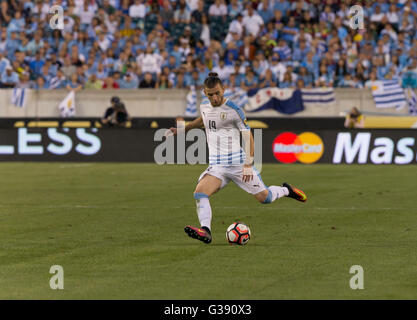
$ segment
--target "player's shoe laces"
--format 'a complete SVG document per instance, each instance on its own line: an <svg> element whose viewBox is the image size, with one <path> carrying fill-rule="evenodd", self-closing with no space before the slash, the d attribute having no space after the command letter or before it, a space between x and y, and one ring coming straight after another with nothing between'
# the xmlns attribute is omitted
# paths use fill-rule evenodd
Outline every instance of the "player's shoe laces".
<svg viewBox="0 0 417 320"><path fill-rule="evenodd" d="M193 227L188 225L188 226L185 227L184 230L191 238L197 239L207 244L211 243L212 239L212 237L209 231L208 231L204 228L199 228Z"/></svg>
<svg viewBox="0 0 417 320"><path fill-rule="evenodd" d="M289 194L288 197L295 199L302 202L306 202L307 201L307 197L305 193L301 190L290 185L284 182L282 186L287 188L289 190Z"/></svg>

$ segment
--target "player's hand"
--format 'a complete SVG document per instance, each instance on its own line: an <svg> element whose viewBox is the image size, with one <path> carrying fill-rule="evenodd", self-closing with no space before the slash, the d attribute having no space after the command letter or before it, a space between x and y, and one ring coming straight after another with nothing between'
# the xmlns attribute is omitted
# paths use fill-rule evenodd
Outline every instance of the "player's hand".
<svg viewBox="0 0 417 320"><path fill-rule="evenodd" d="M242 181L244 182L248 182L252 180L253 180L253 170L251 165L244 165L243 170L243 174Z"/></svg>
<svg viewBox="0 0 417 320"><path fill-rule="evenodd" d="M172 136L177 134L177 128L173 127L172 127L166 131L164 135L166 137Z"/></svg>

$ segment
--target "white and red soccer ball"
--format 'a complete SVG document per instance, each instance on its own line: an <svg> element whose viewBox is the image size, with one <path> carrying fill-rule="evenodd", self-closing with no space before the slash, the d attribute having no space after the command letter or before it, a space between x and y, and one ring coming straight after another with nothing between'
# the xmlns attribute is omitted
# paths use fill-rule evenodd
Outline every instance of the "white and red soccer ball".
<svg viewBox="0 0 417 320"><path fill-rule="evenodd" d="M247 244L251 236L251 233L249 227L243 223L239 222L235 222L228 227L226 233L226 237L227 241L231 244L243 245Z"/></svg>

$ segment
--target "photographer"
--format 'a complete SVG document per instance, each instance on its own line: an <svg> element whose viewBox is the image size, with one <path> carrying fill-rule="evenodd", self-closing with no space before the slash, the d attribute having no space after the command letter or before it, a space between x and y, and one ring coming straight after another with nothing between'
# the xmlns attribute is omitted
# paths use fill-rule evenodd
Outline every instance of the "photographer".
<svg viewBox="0 0 417 320"><path fill-rule="evenodd" d="M124 103L121 102L119 97L116 96L111 99L112 106L107 109L103 119L100 121L104 124L108 124L110 126L119 126L123 127L126 126L126 122L131 119L130 118L125 107Z"/></svg>
<svg viewBox="0 0 417 320"><path fill-rule="evenodd" d="M346 117L344 125L346 129L347 128L351 129L354 128L364 128L364 117L359 110L355 107L353 107L350 112Z"/></svg>

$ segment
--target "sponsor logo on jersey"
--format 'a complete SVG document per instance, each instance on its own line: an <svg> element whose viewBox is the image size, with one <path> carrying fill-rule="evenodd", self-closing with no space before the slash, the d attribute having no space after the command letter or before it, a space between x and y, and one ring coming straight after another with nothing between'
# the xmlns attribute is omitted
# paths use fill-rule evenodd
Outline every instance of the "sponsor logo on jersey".
<svg viewBox="0 0 417 320"><path fill-rule="evenodd" d="M293 163L297 161L308 164L317 162L322 157L324 150L324 145L322 139L317 134L310 132L305 132L297 135L297 134L290 132L285 132L280 134L274 139L272 147L274 156L279 162L286 163Z"/></svg>

